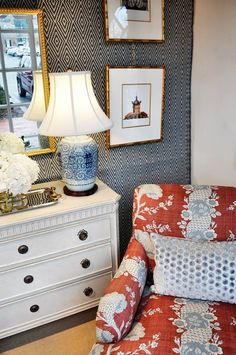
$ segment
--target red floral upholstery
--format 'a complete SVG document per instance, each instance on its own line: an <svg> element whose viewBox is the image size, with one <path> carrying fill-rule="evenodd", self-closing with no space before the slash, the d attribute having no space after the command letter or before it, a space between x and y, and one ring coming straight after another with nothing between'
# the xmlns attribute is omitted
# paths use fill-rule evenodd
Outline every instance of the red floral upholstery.
<svg viewBox="0 0 236 355"><path fill-rule="evenodd" d="M167 184L165 185L142 185L135 189L134 195L133 216L133 225L135 229L150 232L156 232L163 235L177 237L184 237L195 238L197 233L200 239L219 241L229 240L236 235L236 224L235 220L236 202L236 188L232 187L221 187L182 185ZM191 227L193 220L197 223L198 229ZM205 224L201 226L200 222Z"/></svg>
<svg viewBox="0 0 236 355"><path fill-rule="evenodd" d="M174 353L184 355L216 355L224 354L229 355L236 354L236 305L206 301L202 301L152 294L147 284L147 265L151 270L155 265L153 254L153 249L149 236L149 232L156 232L164 236L170 236L191 239L197 241L234 241L236 237L236 188L229 187L178 185L140 185L134 192L133 227L133 237L130 242L127 251L118 271L100 302L97 317L97 341L89 355L106 354L131 355L144 354L155 354L166 355Z"/></svg>
<svg viewBox="0 0 236 355"><path fill-rule="evenodd" d="M144 295L140 303L140 306L132 326L131 330L128 335L118 342L109 344L96 344L91 351L89 355L95 355L116 354L121 355L142 354L154 354L167 355L171 354L192 355L232 355L236 353L236 314L235 305L223 303L217 303L176 298L171 296L159 296L151 293L148 297Z"/></svg>
<svg viewBox="0 0 236 355"><path fill-rule="evenodd" d="M146 254L141 244L137 240L133 238L130 242L119 269L105 292L105 296L101 299L98 310L96 319L97 327L97 338L99 342L104 343L115 342L121 339L122 336L128 332L133 322L133 319L140 301L146 280L147 270L147 259Z"/></svg>

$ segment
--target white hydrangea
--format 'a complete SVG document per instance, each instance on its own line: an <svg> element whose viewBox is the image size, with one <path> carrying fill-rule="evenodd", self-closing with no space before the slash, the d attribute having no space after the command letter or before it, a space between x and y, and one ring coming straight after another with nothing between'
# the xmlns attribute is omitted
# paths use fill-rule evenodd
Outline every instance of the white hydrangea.
<svg viewBox="0 0 236 355"><path fill-rule="evenodd" d="M14 154L19 153L23 153L25 149L24 143L22 139L16 136L14 133L10 132L2 132L4 133L0 133L0 151L2 151L9 152Z"/></svg>
<svg viewBox="0 0 236 355"><path fill-rule="evenodd" d="M0 154L0 192L10 191L14 196L21 193L26 193L30 189L33 182L38 179L39 168L38 164L27 156L20 154L13 154L9 152L1 151Z"/></svg>

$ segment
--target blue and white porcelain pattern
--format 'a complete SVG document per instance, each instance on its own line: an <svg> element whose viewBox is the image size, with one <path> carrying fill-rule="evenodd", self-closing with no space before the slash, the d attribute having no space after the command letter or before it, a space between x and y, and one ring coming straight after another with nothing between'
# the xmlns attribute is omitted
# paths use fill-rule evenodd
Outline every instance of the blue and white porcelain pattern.
<svg viewBox="0 0 236 355"><path fill-rule="evenodd" d="M72 136L72 137L64 137L58 145L58 150L57 150L59 161L62 171L62 178L68 189L72 191L86 191L90 190L94 186L96 179L98 163L98 148L96 143L91 137L87 136Z"/></svg>

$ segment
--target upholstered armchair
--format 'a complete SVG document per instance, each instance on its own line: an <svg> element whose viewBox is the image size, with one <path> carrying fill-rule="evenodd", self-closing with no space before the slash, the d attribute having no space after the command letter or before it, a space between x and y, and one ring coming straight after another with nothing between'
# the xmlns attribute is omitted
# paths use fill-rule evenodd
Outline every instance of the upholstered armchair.
<svg viewBox="0 0 236 355"><path fill-rule="evenodd" d="M141 185L135 189L133 203L133 234L124 257L117 272L100 301L96 319L96 328L97 342L91 350L90 355L105 354L131 355L142 354L159 354L163 355L174 354L188 355L225 354L231 355L236 354L236 240L236 188L229 187L180 185L170 185Z"/></svg>

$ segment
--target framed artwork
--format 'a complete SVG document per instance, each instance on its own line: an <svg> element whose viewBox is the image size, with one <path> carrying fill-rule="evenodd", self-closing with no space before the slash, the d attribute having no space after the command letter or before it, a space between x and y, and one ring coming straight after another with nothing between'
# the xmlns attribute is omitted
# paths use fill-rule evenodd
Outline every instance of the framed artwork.
<svg viewBox="0 0 236 355"><path fill-rule="evenodd" d="M113 122L113 126L107 134L107 147L111 147L138 144L161 140L163 137L163 131L162 127L164 107L164 92L165 70L165 66L157 67L113 67L106 65L106 92L107 114Z"/></svg>
<svg viewBox="0 0 236 355"><path fill-rule="evenodd" d="M105 28L105 35L106 41L113 41L158 42L164 42L164 0L104 0Z"/></svg>

